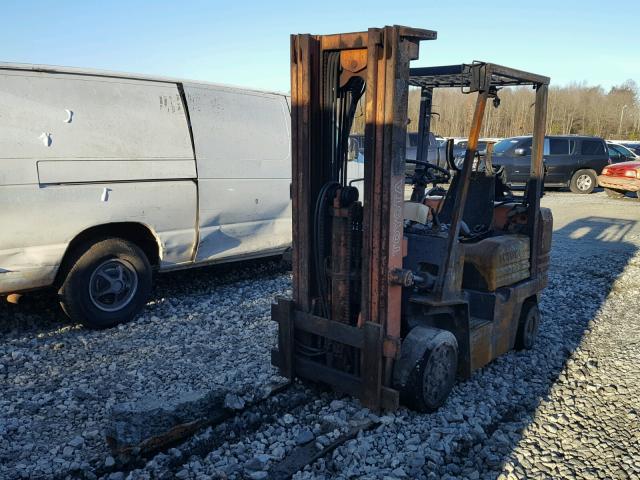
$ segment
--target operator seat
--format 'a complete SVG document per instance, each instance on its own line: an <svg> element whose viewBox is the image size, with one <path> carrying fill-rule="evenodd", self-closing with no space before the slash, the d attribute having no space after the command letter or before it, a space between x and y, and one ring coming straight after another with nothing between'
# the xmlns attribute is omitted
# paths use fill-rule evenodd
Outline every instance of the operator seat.
<svg viewBox="0 0 640 480"><path fill-rule="evenodd" d="M481 172L472 171L471 174L467 196L462 218L472 233L477 233L490 230L493 221L495 194L495 186L496 180L494 175ZM455 174L452 180L438 217L441 223L447 224L451 223L453 212L455 197L460 185L460 174Z"/></svg>

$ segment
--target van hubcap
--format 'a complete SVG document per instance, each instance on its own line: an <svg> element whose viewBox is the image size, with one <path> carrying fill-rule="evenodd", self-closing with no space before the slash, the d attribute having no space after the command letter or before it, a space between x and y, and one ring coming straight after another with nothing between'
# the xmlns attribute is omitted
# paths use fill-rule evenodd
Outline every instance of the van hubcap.
<svg viewBox="0 0 640 480"><path fill-rule="evenodd" d="M120 259L109 259L98 266L91 275L89 285L89 293L90 299L94 306L103 311L108 312L113 312L121 309L128 305L134 297L137 290L138 282L138 277L135 269L128 261Z"/></svg>
<svg viewBox="0 0 640 480"><path fill-rule="evenodd" d="M578 177L576 183L579 190L583 191L587 190L591 187L592 183L592 179L589 175L583 174Z"/></svg>

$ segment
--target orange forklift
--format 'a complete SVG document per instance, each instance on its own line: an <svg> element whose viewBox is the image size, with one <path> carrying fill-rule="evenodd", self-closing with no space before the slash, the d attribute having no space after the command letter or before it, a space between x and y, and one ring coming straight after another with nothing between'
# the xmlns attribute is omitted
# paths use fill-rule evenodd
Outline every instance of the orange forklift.
<svg viewBox="0 0 640 480"><path fill-rule="evenodd" d="M539 206L543 188L543 146L549 78L485 62L437 67L410 68L410 62L417 59L420 41L437 39L435 31L388 25L363 32L329 35L292 35L291 40L293 263L293 299L279 299L272 307L272 319L278 322L278 345L272 352L272 360L283 376L320 382L360 399L363 405L375 410L395 410L401 403L424 412L443 405L457 378L463 380L504 352L517 348L532 348L537 334L540 315L537 301L547 282L552 226L551 211ZM530 176L523 194L516 195L504 186L500 171L492 166L490 149L480 157L476 149L487 102L498 108L500 88L525 85L535 89L534 126ZM456 87L477 97L464 162L458 169L453 161L451 141L448 145L448 169L428 161L432 90L442 87ZM348 175L349 139L358 103L364 105L364 179L356 187ZM416 159L406 159L409 87L421 89ZM438 190L428 189L428 184L449 186Z"/></svg>

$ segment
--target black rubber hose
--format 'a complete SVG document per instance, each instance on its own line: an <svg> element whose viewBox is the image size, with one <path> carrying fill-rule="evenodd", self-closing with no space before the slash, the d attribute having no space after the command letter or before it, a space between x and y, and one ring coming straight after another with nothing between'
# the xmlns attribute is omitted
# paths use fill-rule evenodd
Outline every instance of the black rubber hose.
<svg viewBox="0 0 640 480"><path fill-rule="evenodd" d="M324 231L324 227L323 223L325 218L324 211L326 204L326 195L332 186L340 187L339 183L335 181L330 181L322 186L318 195L315 207L313 221L314 227L315 253L314 257L315 263L316 281L318 285L318 291L320 295L320 302L323 315L328 317L328 308L327 295L325 289L326 274L324 260L324 239L322 234Z"/></svg>

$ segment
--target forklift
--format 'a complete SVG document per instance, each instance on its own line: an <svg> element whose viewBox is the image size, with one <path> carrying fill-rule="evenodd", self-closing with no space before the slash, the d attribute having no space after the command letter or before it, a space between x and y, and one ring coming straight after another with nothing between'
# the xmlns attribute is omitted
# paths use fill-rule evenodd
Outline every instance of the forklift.
<svg viewBox="0 0 640 480"><path fill-rule="evenodd" d="M418 58L420 41L436 39L436 31L388 25L362 32L328 35L291 35L292 177L293 237L292 255L293 293L290 299L279 298L272 306L272 319L278 322L278 342L270 358L283 376L327 384L338 391L357 397L365 407L375 410L396 410L401 403L419 411L433 411L443 404L457 379L466 380L471 374L510 349L532 349L539 327L538 299L547 282L552 226L551 210L540 207L544 176L542 157L549 78L485 62L437 67L410 68L410 62ZM492 166L491 149L479 157L477 146L487 102L498 108L500 88L525 85L535 89L534 122L530 176L523 193L516 195L503 184L500 169ZM454 166L451 141L447 149L448 169L428 161L433 89L454 87L477 97L462 167ZM364 179L359 189L348 177L349 137L358 105L364 105ZM409 87L421 89L416 159L406 159ZM438 190L428 189L428 184L449 186Z"/></svg>

